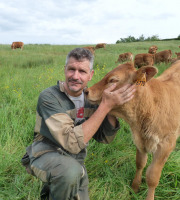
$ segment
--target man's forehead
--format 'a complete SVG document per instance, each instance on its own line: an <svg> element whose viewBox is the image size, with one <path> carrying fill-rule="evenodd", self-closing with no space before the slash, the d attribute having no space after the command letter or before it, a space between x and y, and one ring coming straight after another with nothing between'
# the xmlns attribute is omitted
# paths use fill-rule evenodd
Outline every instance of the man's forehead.
<svg viewBox="0 0 180 200"><path fill-rule="evenodd" d="M73 67L77 66L82 67L86 67L90 68L90 64L89 60L85 59L78 60L72 57L73 58L70 58L66 66L68 67L72 67L75 66Z"/></svg>
<svg viewBox="0 0 180 200"><path fill-rule="evenodd" d="M69 61L68 63L73 62L80 62L80 63L84 62L88 62L89 64L89 60L85 58L79 59L73 58L75 57L71 57L70 56Z"/></svg>

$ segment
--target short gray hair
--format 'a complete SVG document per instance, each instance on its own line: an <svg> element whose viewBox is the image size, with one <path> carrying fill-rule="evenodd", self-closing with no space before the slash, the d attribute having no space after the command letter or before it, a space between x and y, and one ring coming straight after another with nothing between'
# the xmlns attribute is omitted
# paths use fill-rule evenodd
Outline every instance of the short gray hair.
<svg viewBox="0 0 180 200"><path fill-rule="evenodd" d="M68 62L71 57L75 58L76 60L81 61L84 59L87 59L90 63L90 70L92 70L93 69L94 57L90 50L83 48L76 48L74 49L67 54L69 55L67 55L65 64L67 65Z"/></svg>

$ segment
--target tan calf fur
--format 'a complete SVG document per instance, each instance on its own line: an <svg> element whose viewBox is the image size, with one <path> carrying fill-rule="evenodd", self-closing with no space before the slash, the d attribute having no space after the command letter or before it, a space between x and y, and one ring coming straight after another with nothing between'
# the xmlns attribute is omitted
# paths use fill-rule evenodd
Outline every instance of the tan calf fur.
<svg viewBox="0 0 180 200"><path fill-rule="evenodd" d="M116 107L109 113L115 116L124 119L130 126L132 133L134 142L137 148L136 155L136 173L132 185L133 190L137 192L141 183L142 173L147 161L147 153L153 153L153 160L146 172L146 180L148 188L148 192L146 200L154 200L155 189L158 185L162 170L170 154L176 146L176 141L180 134L180 61L176 61L165 71L157 78L153 78L157 72L157 68L150 66L144 66L137 70L135 69L133 65L129 63L121 64L110 72L99 82L86 90L88 100L94 103L100 103L104 89L110 86L111 84L116 83L118 88L128 83L133 84L143 76L146 75L146 82L144 86L137 86L137 90L133 99L121 106Z"/></svg>

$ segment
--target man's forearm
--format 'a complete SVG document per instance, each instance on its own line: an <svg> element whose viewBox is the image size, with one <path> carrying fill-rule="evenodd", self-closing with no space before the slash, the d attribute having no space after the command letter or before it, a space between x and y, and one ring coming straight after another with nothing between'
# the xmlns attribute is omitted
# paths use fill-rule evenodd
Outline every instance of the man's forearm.
<svg viewBox="0 0 180 200"><path fill-rule="evenodd" d="M82 124L82 126L84 134L84 142L86 143L90 142L89 141L97 131L100 126L102 123L104 119L110 110L105 106L102 104L100 104L98 108L89 119Z"/></svg>

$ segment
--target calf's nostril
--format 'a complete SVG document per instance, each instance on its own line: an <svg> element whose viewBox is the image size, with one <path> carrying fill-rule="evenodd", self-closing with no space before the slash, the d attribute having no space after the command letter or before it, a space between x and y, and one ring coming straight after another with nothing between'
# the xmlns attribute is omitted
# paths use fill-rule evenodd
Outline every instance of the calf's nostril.
<svg viewBox="0 0 180 200"><path fill-rule="evenodd" d="M86 89L84 92L85 95L88 95L89 91Z"/></svg>

